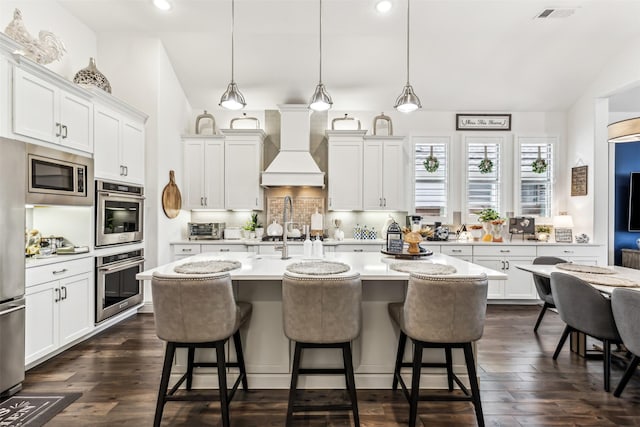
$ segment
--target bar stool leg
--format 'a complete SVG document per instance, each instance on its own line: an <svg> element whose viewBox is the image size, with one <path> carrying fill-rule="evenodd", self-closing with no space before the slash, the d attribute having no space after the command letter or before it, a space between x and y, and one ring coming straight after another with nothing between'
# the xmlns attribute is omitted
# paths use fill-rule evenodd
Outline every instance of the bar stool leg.
<svg viewBox="0 0 640 427"><path fill-rule="evenodd" d="M298 373L300 362L302 347L300 343L296 342L295 345L294 356L290 389L289 394L288 410L287 411L286 425L287 427L291 426L293 415L293 409L294 405L298 379Z"/></svg>
<svg viewBox="0 0 640 427"><path fill-rule="evenodd" d="M171 342L167 342L166 347L162 373L161 376L154 419L154 427L160 427L164 406L166 402L166 395L168 387L175 350L175 344Z"/></svg>
<svg viewBox="0 0 640 427"><path fill-rule="evenodd" d="M451 347L447 346L445 348L445 352L446 366L447 372L448 388L450 392L453 391L453 384L454 380L453 379L452 358L452 354Z"/></svg>
<svg viewBox="0 0 640 427"><path fill-rule="evenodd" d="M229 411L228 394L226 378L226 371L224 341L217 341L215 345L216 349L217 364L219 388L222 422L223 427L230 427Z"/></svg>
<svg viewBox="0 0 640 427"><path fill-rule="evenodd" d="M344 343L342 348L343 352L343 358L347 381L346 385L350 396L352 407L353 417L355 426L358 427L360 426L359 414L357 401L357 397L352 360L351 343L349 342Z"/></svg>
<svg viewBox="0 0 640 427"><path fill-rule="evenodd" d="M192 387L193 373L193 369L195 350L195 346L190 345L188 348L188 359L186 385L186 389L191 391Z"/></svg>
<svg viewBox="0 0 640 427"><path fill-rule="evenodd" d="M242 377L242 387L244 391L248 391L248 383L245 366L242 347L240 333L239 329L233 336L234 344L236 351L240 374Z"/></svg>
<svg viewBox="0 0 640 427"><path fill-rule="evenodd" d="M410 407L409 427L414 427L417 420L417 410L419 398L419 390L422 361L423 346L421 342L417 341L414 341L414 353L413 362L412 383Z"/></svg>
<svg viewBox="0 0 640 427"><path fill-rule="evenodd" d="M402 360L404 356L404 352L406 344L407 336L401 329L400 334L398 347L396 361L393 378L392 387L393 391L397 390L398 382L398 377L400 374Z"/></svg>
<svg viewBox="0 0 640 427"><path fill-rule="evenodd" d="M477 419L478 427L485 427L479 389L472 347L471 343L465 343L464 348L465 360L471 388L472 399Z"/></svg>

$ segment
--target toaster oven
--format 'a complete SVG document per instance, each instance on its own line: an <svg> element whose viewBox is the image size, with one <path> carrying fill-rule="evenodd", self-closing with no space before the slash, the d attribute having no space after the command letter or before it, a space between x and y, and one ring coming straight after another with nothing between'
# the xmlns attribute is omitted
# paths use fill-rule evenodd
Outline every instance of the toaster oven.
<svg viewBox="0 0 640 427"><path fill-rule="evenodd" d="M188 228L189 240L196 240L203 239L218 240L223 238L223 231L225 227L225 223L192 223L188 223Z"/></svg>

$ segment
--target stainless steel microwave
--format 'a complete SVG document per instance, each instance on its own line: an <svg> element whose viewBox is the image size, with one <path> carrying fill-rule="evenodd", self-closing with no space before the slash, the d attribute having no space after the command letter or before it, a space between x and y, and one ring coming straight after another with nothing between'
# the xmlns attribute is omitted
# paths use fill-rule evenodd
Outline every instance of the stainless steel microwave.
<svg viewBox="0 0 640 427"><path fill-rule="evenodd" d="M27 187L26 202L30 204L65 205L93 205L94 196L93 159L32 144L27 144Z"/></svg>

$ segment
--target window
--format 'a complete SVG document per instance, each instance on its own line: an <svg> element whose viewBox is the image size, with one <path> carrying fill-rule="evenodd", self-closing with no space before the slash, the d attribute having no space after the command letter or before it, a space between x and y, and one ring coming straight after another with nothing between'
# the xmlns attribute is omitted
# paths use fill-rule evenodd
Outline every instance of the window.
<svg viewBox="0 0 640 427"><path fill-rule="evenodd" d="M447 208L448 190L448 173L449 165L448 158L450 137L414 137L414 172L415 180L414 193L415 213L429 217L446 217L448 214ZM424 163L431 155L437 159L438 165L437 170L430 172L426 170Z"/></svg>
<svg viewBox="0 0 640 427"><path fill-rule="evenodd" d="M520 215L527 216L552 217L553 184L553 166L554 160L553 156L554 138L532 138L519 138L519 158L518 163L520 179L519 192L519 209ZM534 172L531 164L539 158L543 159L547 165L546 169L541 173Z"/></svg>
<svg viewBox="0 0 640 427"><path fill-rule="evenodd" d="M466 146L467 150L466 193L466 211L467 215L476 215L482 210L488 208L492 208L504 215L501 211L501 185L502 151L501 138L468 137ZM489 171L481 172L479 165L486 158L491 161L492 165Z"/></svg>

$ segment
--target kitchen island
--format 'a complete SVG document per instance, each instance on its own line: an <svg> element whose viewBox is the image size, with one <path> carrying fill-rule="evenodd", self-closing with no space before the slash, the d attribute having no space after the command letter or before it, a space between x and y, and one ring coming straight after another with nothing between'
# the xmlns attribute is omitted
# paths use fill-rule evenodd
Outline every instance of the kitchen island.
<svg viewBox="0 0 640 427"><path fill-rule="evenodd" d="M241 268L230 271L236 299L253 303L253 312L248 324L241 331L250 388L288 388L290 380L290 367L292 359L292 346L282 330L282 312L281 279L288 264L304 261L301 256L294 256L287 260L281 260L279 255L263 255L247 252L227 252L225 253L206 253L183 259L139 273L136 277L140 280L151 280L153 272L185 276L174 272L175 266L189 262L211 260L237 260L242 264ZM357 388L390 388L399 333L388 315L387 303L404 300L409 274L392 270L391 265L396 262L407 262L379 253L348 253L336 252L325 255L324 260L345 263L351 267L350 272L359 272L363 283L362 299L363 323L361 334L353 343L353 359ZM457 276L474 275L484 273L492 280L506 280L507 274L442 254L434 254L416 262L424 262L450 265L455 267ZM302 363L320 367L340 367L342 363L340 350L318 349L304 353ZM339 388L344 386L343 375L330 376L304 376L300 378L299 388ZM446 388L446 373L436 369L428 368L423 370L423 387ZM215 368L201 368L194 376L194 387L215 388L217 384ZM463 355L454 352L453 362L455 370L463 379L466 372ZM174 372L175 380L186 368L186 353L177 354ZM440 361L445 357L441 349L425 353L425 360ZM197 350L196 360L215 360L214 352ZM233 361L235 349L227 352ZM410 355L409 349L405 354Z"/></svg>

